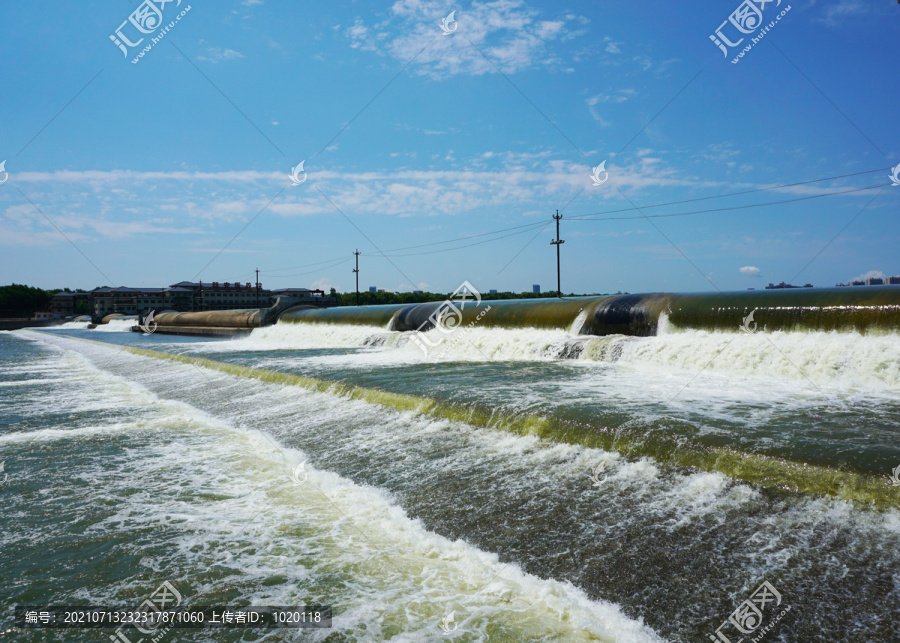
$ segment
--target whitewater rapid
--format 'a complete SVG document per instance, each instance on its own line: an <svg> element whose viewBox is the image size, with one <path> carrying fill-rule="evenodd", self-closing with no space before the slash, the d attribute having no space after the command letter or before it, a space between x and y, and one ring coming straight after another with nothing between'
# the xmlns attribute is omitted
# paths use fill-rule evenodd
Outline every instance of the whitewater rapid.
<svg viewBox="0 0 900 643"><path fill-rule="evenodd" d="M69 515L74 498L65 485L88 491L91 504L78 509L88 518L90 539L99 540L127 535L121 556L138 556L199 604L222 604L223 594L258 604L300 605L317 602L335 605L334 631L361 641L442 641L440 623L453 612L449 624L477 640L490 641L500 634L513 640L660 641L653 630L608 601L592 599L569 583L531 575L515 563L460 540L441 536L407 513L393 493L329 470L321 454L292 445L297 418L303 418L308 430L340 425L372 414L371 406L362 402L333 406L328 395L292 391L259 383L250 386L234 377L171 364L55 337L38 339L47 350L27 368L4 363L0 379L25 376L13 412L30 418L29 426L0 434L0 444L21 484L37 483L41 474L23 464L33 451L63 451L72 454L64 475L43 480L60 515ZM64 589L71 603L119 604L140 582L113 580ZM54 537L23 521L0 537L2 548L47 547ZM24 517L37 489L14 497L8 515ZM42 425L63 407L71 412L68 422ZM387 416L381 425L386 431L398 417Z"/></svg>
<svg viewBox="0 0 900 643"><path fill-rule="evenodd" d="M49 482L61 519L74 521L66 507L86 497L99 499L92 538L123 537L126 552L191 589L197 602L214 602L226 591L251 601L288 604L313 599L338 604L336 627L351 640L446 640L438 626L451 612L465 640L703 640L763 579L774 584L801 618L786 624L789 641L846 639L846 614L854 614L855 632L876 641L900 606L900 592L890 579L900 577L900 558L894 545L900 531L900 513L826 497L760 488L724 474L646 457L496 430L389 404L373 390L369 400L291 384L255 379L241 360L284 367L287 360L343 359L342 372L455 391L464 401L482 395L495 406L536 404L542 395L566 408L588 401L608 406L627 425L640 427L646 410L599 393L598 385L623 396L621 363L574 359L463 360L445 364L357 364L357 355L398 356L404 346L364 347L370 334L329 329L335 349L273 349L261 335L244 340L166 344L167 337L128 336L135 344L229 359L230 371L78 341L50 333L28 333L48 351L41 357L5 365L0 377L25 381L64 377L50 386L22 384L11 413L34 418L1 443L10 471L27 479L34 490L15 493L13 540L3 540L4 550L47 546L46 531L29 525L28 502ZM124 594L140 594L138 578L73 593L84 602L114 602ZM45 449L65 450L64 475L24 465ZM301 463L306 479L299 487L291 477ZM475 373L478 390L457 385ZM759 395L756 380L743 379L749 394ZM709 414L709 428L729 429ZM682 430L668 423L663 432Z"/></svg>
<svg viewBox="0 0 900 643"><path fill-rule="evenodd" d="M527 329L470 329L461 340L438 345L433 352L426 355L413 339L413 333L389 331L377 327L350 325L291 323L256 329L248 337L226 342L202 345L202 352L251 352L338 349L353 349L353 354L321 356L322 363L349 361L359 365L409 364L440 360L473 362L490 361L549 361L567 359L575 363L614 363L634 371L682 373L712 372L734 377L756 377L892 395L900 388L900 336L834 332L727 333L697 330L673 331L661 327L662 334L652 337L609 336L605 337L579 336L553 330Z"/></svg>

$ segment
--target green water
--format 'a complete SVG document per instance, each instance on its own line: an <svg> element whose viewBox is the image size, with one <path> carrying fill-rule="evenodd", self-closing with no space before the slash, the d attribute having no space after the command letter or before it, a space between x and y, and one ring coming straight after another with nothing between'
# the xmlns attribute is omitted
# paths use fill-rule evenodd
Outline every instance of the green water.
<svg viewBox="0 0 900 643"><path fill-rule="evenodd" d="M0 334L1 382L28 382L3 387L0 445L11 479L2 489L12 513L3 541L4 569L10 569L3 602L137 602L165 579L181 587L192 604L234 601L279 604L316 601L336 605L335 629L329 633L295 633L293 639L228 633L208 639L186 630L175 633L182 640L652 640L703 641L765 579L778 589L791 612L765 640L893 640L897 638L900 514L890 472L898 463L898 345L892 336L680 333L656 338L577 338L559 330L474 330L441 360L425 358L406 334L362 327L293 324L255 331L247 340L215 341L109 332L66 331ZM295 486L289 474L302 461L314 486ZM459 629L445 637L438 625L451 610ZM7 632L15 640L73 640L46 638Z"/></svg>

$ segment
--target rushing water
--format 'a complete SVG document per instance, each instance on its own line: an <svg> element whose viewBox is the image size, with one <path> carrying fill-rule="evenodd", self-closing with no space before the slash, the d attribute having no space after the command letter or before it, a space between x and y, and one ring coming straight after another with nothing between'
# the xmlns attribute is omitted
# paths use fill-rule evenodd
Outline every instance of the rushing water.
<svg viewBox="0 0 900 643"><path fill-rule="evenodd" d="M764 641L892 641L900 639L900 500L889 476L900 463L900 337L894 334L665 332L656 337L576 337L560 330L477 328L427 358L407 334L366 326L280 324L231 341L88 330L0 333L0 461L5 460L4 527L0 540L3 604L137 604L167 580L192 604L333 604L336 617L331 631L173 631L167 640L499 641L704 641L766 580L778 591L782 604L763 610ZM109 631L19 631L2 621L8 640L108 640ZM452 612L454 631L445 635L439 625ZM154 349L155 354L135 354L130 347Z"/></svg>

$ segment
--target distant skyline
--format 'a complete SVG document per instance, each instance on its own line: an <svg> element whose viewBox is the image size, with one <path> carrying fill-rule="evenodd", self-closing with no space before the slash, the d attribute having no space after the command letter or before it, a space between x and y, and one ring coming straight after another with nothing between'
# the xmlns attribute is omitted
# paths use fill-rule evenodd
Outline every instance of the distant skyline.
<svg viewBox="0 0 900 643"><path fill-rule="evenodd" d="M119 37L139 39L128 15L142 3L63 4L47 11L34 3L6 3L1 9L0 158L8 175L0 187L0 281L44 287L157 286L188 280L253 282L256 267L265 286L354 290L353 251L360 250L360 289L450 292L466 279L483 292L556 289L553 213L562 211L562 289L567 292L747 290L782 281L819 286L898 274L900 185L892 185L891 168L900 165L900 98L891 63L900 59L900 5L856 1L763 1L764 25L792 7L737 63L730 62L746 42L726 56L710 37L741 3L702 2L645 7L612 3L491 2L297 3L255 0L216 3L162 2L163 28L144 21L146 41L132 50ZM135 55L166 29L165 35L134 63ZM721 34L737 37L730 22Z"/></svg>

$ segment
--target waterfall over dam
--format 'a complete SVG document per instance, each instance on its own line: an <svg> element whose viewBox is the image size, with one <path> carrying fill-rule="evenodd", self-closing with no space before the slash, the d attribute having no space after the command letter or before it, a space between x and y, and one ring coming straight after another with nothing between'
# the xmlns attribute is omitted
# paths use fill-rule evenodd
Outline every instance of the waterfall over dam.
<svg viewBox="0 0 900 643"><path fill-rule="evenodd" d="M322 309L287 310L278 321L292 323L352 324L382 327L398 331L430 330L439 316L449 328L477 323L480 327L566 329L574 334L650 336L658 334L661 322L675 329L745 331L855 331L861 333L882 333L900 331L900 286L871 286L818 289L789 289L687 294L657 293L494 301L436 302Z"/></svg>

